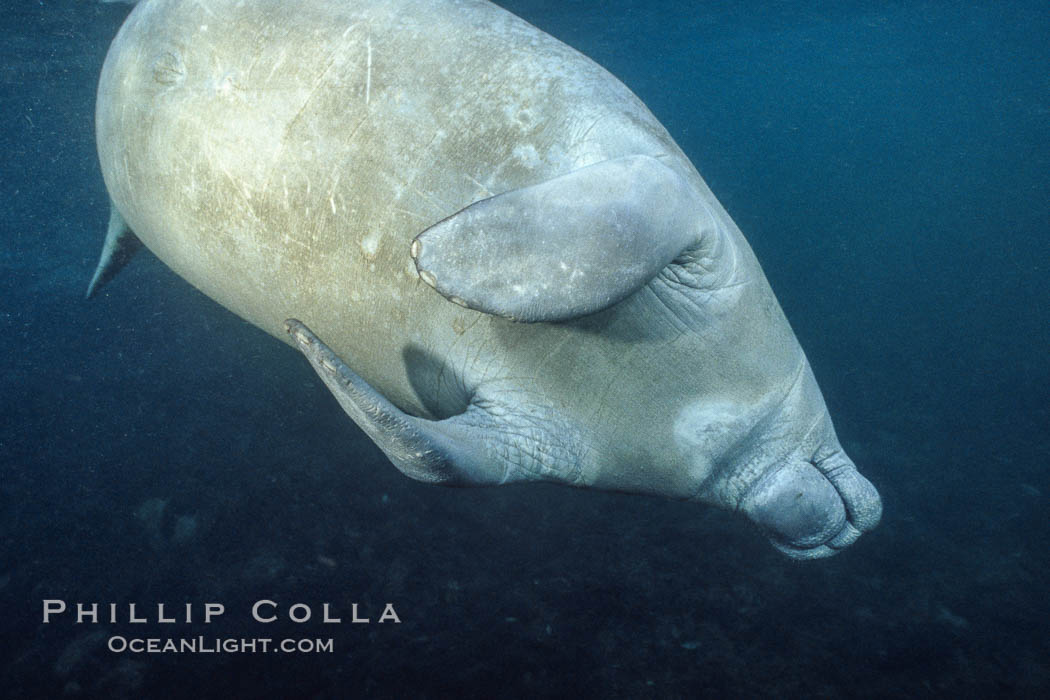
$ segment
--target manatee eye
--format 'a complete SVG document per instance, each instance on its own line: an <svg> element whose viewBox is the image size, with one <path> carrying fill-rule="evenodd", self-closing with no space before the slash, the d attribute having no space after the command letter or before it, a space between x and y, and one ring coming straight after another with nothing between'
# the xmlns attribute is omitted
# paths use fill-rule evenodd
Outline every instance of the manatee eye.
<svg viewBox="0 0 1050 700"><path fill-rule="evenodd" d="M185 74L185 67L180 57L177 54L167 51L160 54L155 60L153 64L153 76L155 81L163 85L172 85L182 80Z"/></svg>

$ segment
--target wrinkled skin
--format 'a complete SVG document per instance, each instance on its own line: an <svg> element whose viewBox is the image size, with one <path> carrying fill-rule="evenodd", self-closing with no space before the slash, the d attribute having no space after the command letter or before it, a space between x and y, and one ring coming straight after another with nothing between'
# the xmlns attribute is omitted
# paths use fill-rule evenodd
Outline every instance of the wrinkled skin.
<svg viewBox="0 0 1050 700"><path fill-rule="evenodd" d="M542 480L594 488L657 494L742 511L786 554L800 559L831 555L878 524L880 498L841 449L810 367L744 237L665 130L629 90L590 60L488 2L305 0L260 2L145 0L135 10L110 49L99 87L97 134L102 170L116 209L141 241L184 278L235 313L301 349L350 415L407 475L439 484L488 484ZM518 309L497 276L467 301L458 291L498 259L541 279L552 244L572 266L593 263L579 294L537 296L524 323L506 319ZM651 194L625 180L619 185L638 196L617 202L617 214L654 242L631 253L642 266L628 274L612 251L621 242L599 215L608 196L594 172L616 187L620 171L665 178L671 185ZM565 182L568 207L550 214L542 184L577 172ZM489 238L458 238L469 233L471 216L492 217L501 227ZM527 202L545 216L510 215L507 201ZM495 195L521 192L496 201L457 219L457 211ZM573 234L548 239L544 227ZM642 165L610 170L606 162ZM500 257L512 242L515 257Z"/></svg>

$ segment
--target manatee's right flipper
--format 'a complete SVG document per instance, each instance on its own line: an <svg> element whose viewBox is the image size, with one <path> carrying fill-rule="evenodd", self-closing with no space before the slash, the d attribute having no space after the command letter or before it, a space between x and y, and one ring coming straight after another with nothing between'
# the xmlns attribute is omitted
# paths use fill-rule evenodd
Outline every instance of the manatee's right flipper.
<svg viewBox="0 0 1050 700"><path fill-rule="evenodd" d="M696 187L677 171L650 156L637 155L600 162L531 186L505 192L474 203L423 231L413 242L410 251L421 279L449 300L483 312L523 322L563 321L594 313L619 302L642 287L715 224Z"/></svg>
<svg viewBox="0 0 1050 700"><path fill-rule="evenodd" d="M141 242L128 226L116 206L112 202L109 222L101 256L93 276L84 297L90 299L126 265L142 246Z"/></svg>
<svg viewBox="0 0 1050 700"><path fill-rule="evenodd" d="M285 326L296 346L306 357L347 414L376 443L399 470L415 480L452 486L491 485L520 481L555 481L572 484L579 481L583 450L575 432L551 412L529 408L511 411L492 402L471 402L465 412L437 421L410 416L395 406L346 365L339 357L301 322L289 318Z"/></svg>

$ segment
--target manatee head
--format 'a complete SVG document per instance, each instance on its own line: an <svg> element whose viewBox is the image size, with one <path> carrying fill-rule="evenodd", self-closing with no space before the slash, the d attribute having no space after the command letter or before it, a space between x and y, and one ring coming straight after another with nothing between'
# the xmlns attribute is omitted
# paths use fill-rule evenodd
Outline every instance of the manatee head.
<svg viewBox="0 0 1050 700"><path fill-rule="evenodd" d="M777 466L757 481L741 501L740 507L767 535L776 548L794 558L805 559L829 556L851 544L864 532L875 528L881 516L881 502L875 488L858 473L851 460L841 451L822 462L790 461Z"/></svg>
<svg viewBox="0 0 1050 700"><path fill-rule="evenodd" d="M805 359L784 398L756 403L701 398L680 412L674 432L680 452L694 474L701 476L704 484L696 500L741 511L767 535L774 547L792 558L809 559L830 556L854 542L861 534L874 528L881 518L881 500L875 488L860 473L840 445L823 400Z"/></svg>

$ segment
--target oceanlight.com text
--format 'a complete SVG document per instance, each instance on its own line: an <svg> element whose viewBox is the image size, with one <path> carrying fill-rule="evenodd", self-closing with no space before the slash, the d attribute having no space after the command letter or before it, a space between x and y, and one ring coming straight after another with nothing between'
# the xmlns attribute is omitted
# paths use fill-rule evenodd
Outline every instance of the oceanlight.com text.
<svg viewBox="0 0 1050 700"><path fill-rule="evenodd" d="M159 653L289 653L332 653L334 649L333 639L311 639L307 638L275 640L271 638L220 638L203 636L179 638L145 638L114 635L109 638L107 646L110 651L116 653L146 654Z"/></svg>

